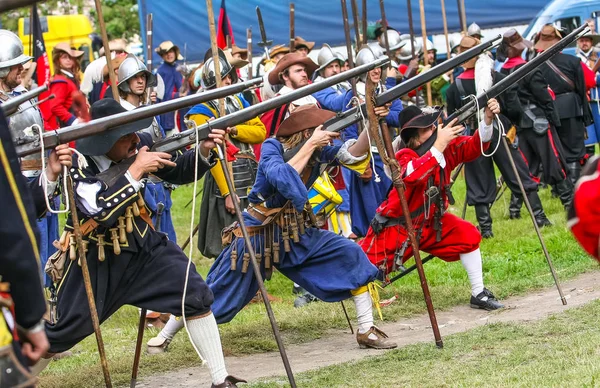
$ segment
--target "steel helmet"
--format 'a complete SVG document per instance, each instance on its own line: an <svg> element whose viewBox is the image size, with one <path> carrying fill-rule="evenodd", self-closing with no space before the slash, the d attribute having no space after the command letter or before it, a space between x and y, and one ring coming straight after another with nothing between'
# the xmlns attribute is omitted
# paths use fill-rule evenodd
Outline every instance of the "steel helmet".
<svg viewBox="0 0 600 388"><path fill-rule="evenodd" d="M437 50L434 46L433 42L428 39L426 39L426 45L424 49L422 50L426 51L430 51L432 50L437 52Z"/></svg>
<svg viewBox="0 0 600 388"><path fill-rule="evenodd" d="M355 66L361 66L372 62L386 55L381 47L378 43L373 43L363 47L358 53L356 57L356 61ZM360 80L364 82L366 78L367 73L362 73L359 77Z"/></svg>
<svg viewBox="0 0 600 388"><path fill-rule="evenodd" d="M477 38L480 39L483 37L481 33L481 29L475 22L468 26L467 33L468 36L472 36Z"/></svg>
<svg viewBox="0 0 600 388"><path fill-rule="evenodd" d="M202 68L202 73L201 84L203 89L207 90L215 87L217 82L215 72L214 60L212 54L212 49L209 49L206 53L204 59L204 64ZM220 49L218 49L218 54L220 65L221 80L230 74L233 83L237 82L237 74L233 66L229 62L224 52Z"/></svg>
<svg viewBox="0 0 600 388"><path fill-rule="evenodd" d="M118 72L118 83L117 85L119 89L127 93L131 92L128 82L129 79L142 72L146 74L147 80L146 87L154 87L158 85L156 75L152 74L147 68L146 65L133 54L129 54L119 67Z"/></svg>
<svg viewBox="0 0 600 388"><path fill-rule="evenodd" d="M339 55L334 52L328 44L324 44L320 50L317 58L317 62L319 67L316 71L318 72L324 69L329 65L335 61L341 62L345 62L345 60L341 59Z"/></svg>
<svg viewBox="0 0 600 388"><path fill-rule="evenodd" d="M407 43L401 47L398 57L402 61L411 60L413 56L412 53L412 47L415 46L415 56L419 56L422 49L422 45L420 41L414 40L411 43L410 34L401 34L401 39Z"/></svg>
<svg viewBox="0 0 600 388"><path fill-rule="evenodd" d="M406 40L402 40L401 36L400 35L396 30L389 29L386 31L388 38L388 42L390 51L393 51L399 49L404 46L408 43ZM384 47L385 41L385 37L383 37L380 44L383 48Z"/></svg>
<svg viewBox="0 0 600 388"><path fill-rule="evenodd" d="M11 66L25 63L31 60L32 57L23 54L24 49L23 44L16 34L10 31L2 29L0 29L0 77L4 77L7 76Z"/></svg>

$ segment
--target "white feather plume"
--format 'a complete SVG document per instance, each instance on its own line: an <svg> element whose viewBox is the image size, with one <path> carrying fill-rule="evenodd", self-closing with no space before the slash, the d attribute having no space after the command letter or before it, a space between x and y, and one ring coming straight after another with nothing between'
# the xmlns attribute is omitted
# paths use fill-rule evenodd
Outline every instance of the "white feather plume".
<svg viewBox="0 0 600 388"><path fill-rule="evenodd" d="M475 66L475 79L476 91L477 95L478 95L488 90L492 87L493 83L493 75L494 63L493 59L486 54L481 54L477 60Z"/></svg>

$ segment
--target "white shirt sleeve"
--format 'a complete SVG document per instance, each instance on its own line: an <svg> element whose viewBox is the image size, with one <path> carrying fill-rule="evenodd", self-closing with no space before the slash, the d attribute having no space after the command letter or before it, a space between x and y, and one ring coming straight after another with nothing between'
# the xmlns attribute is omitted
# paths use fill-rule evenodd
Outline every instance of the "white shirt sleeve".
<svg viewBox="0 0 600 388"><path fill-rule="evenodd" d="M486 124L484 119L479 124L479 133L480 137L483 142L488 142L492 139L493 131L493 123L489 125Z"/></svg>
<svg viewBox="0 0 600 388"><path fill-rule="evenodd" d="M441 168L443 168L446 166L446 162L443 153L438 150L433 146L432 146L430 150L432 154L436 159ZM408 163L406 173L407 176L414 172L414 168L412 162L412 161Z"/></svg>
<svg viewBox="0 0 600 388"><path fill-rule="evenodd" d="M125 174L125 176L132 186L134 188L135 192L138 192L143 185L143 183L142 182L135 179L131 174L129 170L127 170Z"/></svg>
<svg viewBox="0 0 600 388"><path fill-rule="evenodd" d="M53 194L56 189L58 182L56 181L51 181L47 180L46 183L46 192L49 196L53 196Z"/></svg>
<svg viewBox="0 0 600 388"><path fill-rule="evenodd" d="M93 214L98 213L101 209L97 203L97 196L102 187L100 182L90 183L84 183L82 182L77 185L76 193L80 198L82 204L86 210L89 214Z"/></svg>

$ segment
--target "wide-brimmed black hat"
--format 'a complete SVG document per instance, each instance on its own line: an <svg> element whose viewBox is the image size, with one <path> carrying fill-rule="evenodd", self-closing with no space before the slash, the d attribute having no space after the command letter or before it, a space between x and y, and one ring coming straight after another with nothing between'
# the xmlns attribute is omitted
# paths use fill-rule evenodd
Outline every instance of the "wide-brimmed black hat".
<svg viewBox="0 0 600 388"><path fill-rule="evenodd" d="M406 144L410 138L413 137L417 130L421 128L428 128L437 122L442 113L442 109L439 107L425 107L421 109L414 105L411 105L401 111L399 116L399 120L402 126L400 132L401 138Z"/></svg>
<svg viewBox="0 0 600 388"><path fill-rule="evenodd" d="M153 118L139 120L118 126L98 134L77 140L76 145L77 150L85 155L92 156L97 156L106 154L121 137L141 130L147 128L152 124ZM107 98L95 102L91 107L91 116L92 120L101 118L121 113L128 112L116 100Z"/></svg>

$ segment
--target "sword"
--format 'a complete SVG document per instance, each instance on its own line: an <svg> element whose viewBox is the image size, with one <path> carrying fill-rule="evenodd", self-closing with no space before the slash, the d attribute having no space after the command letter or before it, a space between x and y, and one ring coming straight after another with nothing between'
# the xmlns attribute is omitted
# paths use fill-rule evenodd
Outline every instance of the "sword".
<svg viewBox="0 0 600 388"><path fill-rule="evenodd" d="M263 47L265 51L266 59L270 59L269 51L269 47L273 44L273 40L268 40L267 37L263 20L260 8L257 6L256 8L256 12L262 40L258 42L258 46Z"/></svg>

